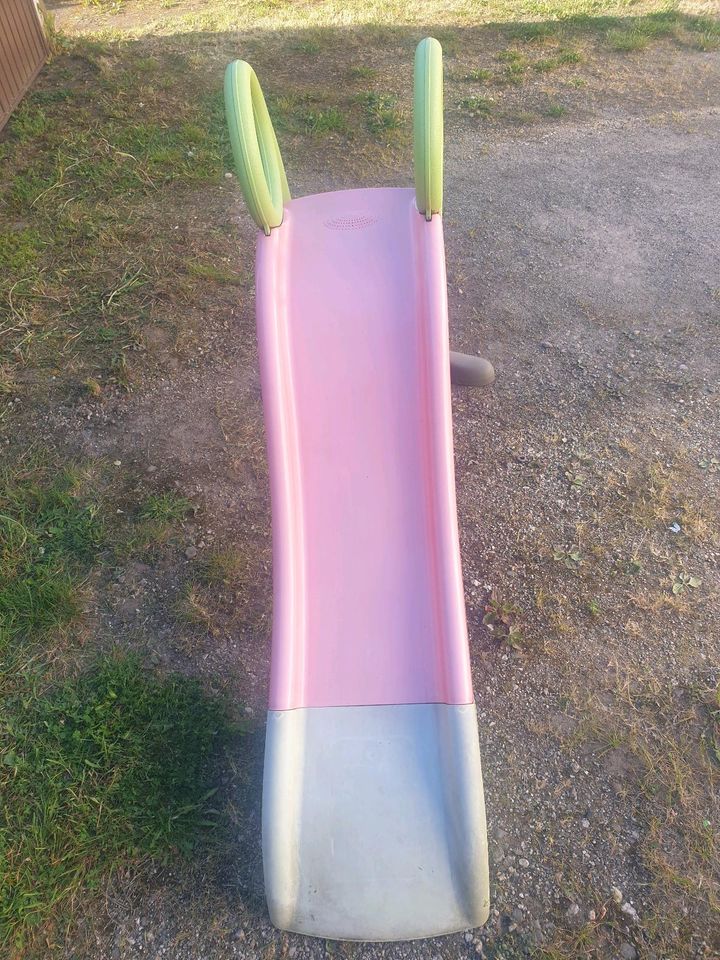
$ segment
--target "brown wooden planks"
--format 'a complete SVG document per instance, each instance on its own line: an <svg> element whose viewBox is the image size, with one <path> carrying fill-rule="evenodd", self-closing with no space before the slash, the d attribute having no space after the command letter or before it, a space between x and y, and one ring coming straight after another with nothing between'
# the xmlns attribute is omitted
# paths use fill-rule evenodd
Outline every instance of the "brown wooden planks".
<svg viewBox="0 0 720 960"><path fill-rule="evenodd" d="M33 0L0 0L0 129L2 128L43 65L49 52L39 12Z"/></svg>

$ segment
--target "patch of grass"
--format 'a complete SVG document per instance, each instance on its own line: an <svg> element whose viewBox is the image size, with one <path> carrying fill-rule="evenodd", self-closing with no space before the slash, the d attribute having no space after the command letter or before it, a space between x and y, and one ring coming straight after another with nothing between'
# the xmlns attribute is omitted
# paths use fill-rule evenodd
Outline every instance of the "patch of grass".
<svg viewBox="0 0 720 960"><path fill-rule="evenodd" d="M618 52L631 52L645 49L652 41L676 35L680 25L684 23L693 24L693 18L684 18L675 9L669 9L641 17L633 18L628 22L621 22L607 31L606 41L610 48Z"/></svg>
<svg viewBox="0 0 720 960"><path fill-rule="evenodd" d="M474 69L463 75L461 79L466 82L471 82L486 83L491 81L493 77L493 73L490 69L477 68L479 69Z"/></svg>
<svg viewBox="0 0 720 960"><path fill-rule="evenodd" d="M346 132L348 125L346 116L340 108L336 107L330 107L316 111L311 111L306 114L305 121L308 130L314 134L324 134L333 132L340 133Z"/></svg>
<svg viewBox="0 0 720 960"><path fill-rule="evenodd" d="M219 284L225 284L233 286L245 286L248 282L248 278L233 271L219 267L212 263L195 259L186 262L187 271L191 276L212 281Z"/></svg>
<svg viewBox="0 0 720 960"><path fill-rule="evenodd" d="M501 82L517 85L522 83L524 79L525 73L529 65L529 61L525 54L520 51L513 49L508 49L500 52L496 58L504 64L502 75L497 79Z"/></svg>
<svg viewBox="0 0 720 960"><path fill-rule="evenodd" d="M537 60L532 65L534 70L541 72L551 72L566 66L580 64L583 60L583 56L579 51L565 48L560 50L553 56Z"/></svg>
<svg viewBox="0 0 720 960"><path fill-rule="evenodd" d="M92 493L84 490L80 477L68 469L53 479L37 470L11 477L7 475L0 481L0 649L10 641L37 636L49 630L65 627L79 616L82 606L84 577L103 545L103 525L97 500Z"/></svg>
<svg viewBox="0 0 720 960"><path fill-rule="evenodd" d="M365 65L359 65L350 67L348 74L349 79L353 81L366 81L373 80L378 76L378 72L375 68Z"/></svg>
<svg viewBox="0 0 720 960"><path fill-rule="evenodd" d="M41 238L36 230L21 228L7 231L0 231L0 271L14 274L18 279L27 277L33 273L38 258L44 246Z"/></svg>
<svg viewBox="0 0 720 960"><path fill-rule="evenodd" d="M66 917L77 897L89 895L119 867L148 858L166 859L176 851L189 855L218 819L212 804L212 762L232 732L224 703L204 693L198 682L179 676L159 676L144 670L134 658L105 659L92 671L46 689L38 678L27 676L23 687L4 703L0 727L0 792L3 798L0 814L0 945L19 950L34 936L46 934L55 920Z"/></svg>
<svg viewBox="0 0 720 960"><path fill-rule="evenodd" d="M193 504L190 500L171 491L149 495L145 500L140 511L140 519L169 524L184 519L193 508Z"/></svg>
<svg viewBox="0 0 720 960"><path fill-rule="evenodd" d="M679 960L695 953L691 946L715 927L720 898L720 877L717 870L719 838L714 810L720 778L717 749L720 738L720 686L703 681L663 683L650 676L640 675L615 665L615 677L606 690L590 693L578 690L576 700L582 723L576 738L593 747L597 757L609 757L611 775L620 779L642 828L637 851L647 872L652 892L652 915L642 915L643 928L651 932L651 943L660 955ZM681 917L675 915L678 903L684 908Z"/></svg>
<svg viewBox="0 0 720 960"><path fill-rule="evenodd" d="M363 99L366 128L374 135L378 136L396 130L402 126L403 119L397 103L397 98L388 94L373 92L368 92Z"/></svg>
<svg viewBox="0 0 720 960"><path fill-rule="evenodd" d="M185 589L175 605L175 614L178 620L207 634L214 636L218 634L216 623L218 608L217 598L211 595L209 591L195 584L191 583L186 585Z"/></svg>
<svg viewBox="0 0 720 960"><path fill-rule="evenodd" d="M301 132L306 130L305 121L308 110L308 96L292 93L279 95L267 94L266 99L269 112L274 126L278 131Z"/></svg>
<svg viewBox="0 0 720 960"><path fill-rule="evenodd" d="M560 104L554 103L549 103L544 110L545 115L550 118L558 119L564 116L567 112L567 108Z"/></svg>
<svg viewBox="0 0 720 960"><path fill-rule="evenodd" d="M651 38L648 34L634 27L626 29L619 28L611 29L607 34L607 43L610 48L617 52L631 52L643 50L649 45Z"/></svg>
<svg viewBox="0 0 720 960"><path fill-rule="evenodd" d="M560 24L535 22L522 24L512 28L510 32L510 38L528 43L541 43L555 37L560 27Z"/></svg>
<svg viewBox="0 0 720 960"><path fill-rule="evenodd" d="M42 136L49 124L48 116L42 108L31 101L22 102L12 115L8 125L9 132L22 141L33 140Z"/></svg>
<svg viewBox="0 0 720 960"><path fill-rule="evenodd" d="M508 110L503 113L503 118L509 122L519 126L528 125L535 123L537 119L537 115L530 111L524 110Z"/></svg>
<svg viewBox="0 0 720 960"><path fill-rule="evenodd" d="M314 38L308 37L295 42L292 46L292 50L311 56L315 56L320 53L322 49L322 45L320 41Z"/></svg>
<svg viewBox="0 0 720 960"><path fill-rule="evenodd" d="M199 84L196 90L164 89L162 81L188 69L187 56L168 56L165 62L116 45L65 37L62 49L70 66L61 69L55 60L43 74L43 83L61 82L60 89L41 89L30 96L12 118L13 126L0 145L0 159L8 184L0 199L0 314L10 319L3 333L3 350L21 365L32 365L37 376L32 382L60 389L77 398L76 384L84 379L113 380L128 388L132 378L127 355L136 343L152 302L142 289L150 285L155 306L175 297L182 284L172 285L173 274L184 277L183 255L172 250L172 233L178 225L154 219L153 208L169 208L165 189L184 189L200 183L221 182L228 163L228 144L220 95ZM165 253L162 270L145 270L144 261L155 257L159 244ZM68 78L76 79L84 68L93 72L93 82L68 88ZM109 343L98 331L112 325L124 334ZM116 314L116 323L108 324L109 314Z"/></svg>
<svg viewBox="0 0 720 960"><path fill-rule="evenodd" d="M231 550L213 551L197 564L198 579L203 584L209 586L225 585L243 578L247 568L247 560L241 554Z"/></svg>
<svg viewBox="0 0 720 960"><path fill-rule="evenodd" d="M481 115L487 116L491 114L494 106L494 102L491 98L477 95L463 98L458 101L458 106L462 109L467 111L476 116Z"/></svg>
<svg viewBox="0 0 720 960"><path fill-rule="evenodd" d="M714 29L709 29L700 33L692 33L692 45L697 49L703 52L710 52L720 49L720 31L716 25Z"/></svg>

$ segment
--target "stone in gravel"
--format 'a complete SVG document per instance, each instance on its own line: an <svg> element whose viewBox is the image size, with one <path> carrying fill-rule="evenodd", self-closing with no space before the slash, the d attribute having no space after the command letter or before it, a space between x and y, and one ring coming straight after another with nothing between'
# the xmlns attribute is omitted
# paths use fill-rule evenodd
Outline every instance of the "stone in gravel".
<svg viewBox="0 0 720 960"><path fill-rule="evenodd" d="M634 946L628 942L624 942L620 945L619 954L622 960L637 960L637 952Z"/></svg>
<svg viewBox="0 0 720 960"><path fill-rule="evenodd" d="M525 858L520 858L518 861L518 865L522 868L524 869L529 867L529 861Z"/></svg>
<svg viewBox="0 0 720 960"><path fill-rule="evenodd" d="M637 912L633 906L629 903L624 903L621 908L622 912L631 919L635 921L639 919Z"/></svg>
<svg viewBox="0 0 720 960"><path fill-rule="evenodd" d="M198 548L192 545L185 550L185 555L187 559L192 559L196 557L198 553Z"/></svg>

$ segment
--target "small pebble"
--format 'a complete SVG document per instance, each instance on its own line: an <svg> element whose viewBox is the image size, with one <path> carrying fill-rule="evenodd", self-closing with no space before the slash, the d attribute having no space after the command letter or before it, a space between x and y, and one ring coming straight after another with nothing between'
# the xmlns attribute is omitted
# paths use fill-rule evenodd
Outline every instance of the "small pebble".
<svg viewBox="0 0 720 960"><path fill-rule="evenodd" d="M627 942L623 942L620 946L619 953L622 960L637 960L637 952L634 946Z"/></svg>
<svg viewBox="0 0 720 960"><path fill-rule="evenodd" d="M624 903L621 908L622 912L633 920L639 920L637 912L633 906L629 903Z"/></svg>
<svg viewBox="0 0 720 960"><path fill-rule="evenodd" d="M198 548L192 545L185 550L185 555L187 559L192 559L196 557L198 553Z"/></svg>

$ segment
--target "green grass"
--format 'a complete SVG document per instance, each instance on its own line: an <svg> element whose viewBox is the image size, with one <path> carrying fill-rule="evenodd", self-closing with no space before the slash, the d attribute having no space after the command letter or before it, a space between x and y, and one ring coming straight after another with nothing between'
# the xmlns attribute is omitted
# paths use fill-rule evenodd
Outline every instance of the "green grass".
<svg viewBox="0 0 720 960"><path fill-rule="evenodd" d="M354 81L366 81L374 80L377 76L378 72L375 68L365 65L360 64L351 66L348 71L349 78Z"/></svg>
<svg viewBox="0 0 720 960"><path fill-rule="evenodd" d="M554 119L558 119L567 114L567 108L560 104L554 103L549 103L545 109L544 112L547 117Z"/></svg>
<svg viewBox="0 0 720 960"><path fill-rule="evenodd" d="M402 126L403 120L402 115L398 107L397 98L388 94L373 92L368 92L363 99L366 128L374 135L379 136L395 130Z"/></svg>
<svg viewBox="0 0 720 960"><path fill-rule="evenodd" d="M510 30L510 38L528 43L541 43L554 37L560 28L560 24L554 23L531 22L531 23L520 24Z"/></svg>
<svg viewBox="0 0 720 960"><path fill-rule="evenodd" d="M332 132L337 132L342 133L346 131L348 126L347 119L343 111L336 107L329 107L316 111L310 111L306 114L305 121L307 127L313 134L324 134Z"/></svg>
<svg viewBox="0 0 720 960"><path fill-rule="evenodd" d="M49 630L65 627L78 617L82 606L82 586L84 578L103 545L103 526L97 501L91 492L84 492L82 479L67 469L53 480L33 473L11 479L6 476L0 484L0 652L10 641L39 635Z"/></svg>
<svg viewBox="0 0 720 960"><path fill-rule="evenodd" d="M249 277L225 268L219 267L215 264L196 260L189 260L186 265L187 271L191 276L202 279L212 281L218 284L224 284L241 287L247 285L249 281Z"/></svg>
<svg viewBox="0 0 720 960"><path fill-rule="evenodd" d="M125 657L103 660L89 672L46 689L39 679L28 675L15 696L5 699L0 725L0 918L0 946L19 949L34 935L45 933L54 920L67 916L73 899L88 896L121 865L147 858L168 858L177 851L188 855L218 819L212 804L212 761L231 733L223 702L205 694L197 682L183 677L157 675L144 670L136 659Z"/></svg>
<svg viewBox="0 0 720 960"><path fill-rule="evenodd" d="M461 109L465 110L474 115L482 115L487 116L491 114L494 106L494 101L490 98L482 96L469 96L459 100L458 105Z"/></svg>
<svg viewBox="0 0 720 960"><path fill-rule="evenodd" d="M172 492L149 495L141 506L138 518L106 519L104 499L110 486L101 466L58 469L38 456L0 478L0 797L0 955L9 949L19 955L28 943L47 938L57 920L67 921L79 897L88 898L118 867L148 858L165 859L192 851L218 819L211 802L213 759L232 733L225 705L190 679L147 672L135 658L91 658L80 676L70 667L67 679L53 680L53 671L63 672L57 639L81 627L94 574L114 547L131 546L138 528L150 524L156 544L163 530L182 519L192 507L189 501ZM231 561L218 565L231 572Z"/></svg>
<svg viewBox="0 0 720 960"><path fill-rule="evenodd" d="M607 35L607 42L609 47L616 52L631 52L645 49L650 43L651 37L645 32L636 28L631 28L627 29L611 29Z"/></svg>
<svg viewBox="0 0 720 960"><path fill-rule="evenodd" d="M145 500L140 511L140 519L162 523L170 523L181 520L194 508L191 501L171 491L149 495Z"/></svg>
<svg viewBox="0 0 720 960"><path fill-rule="evenodd" d="M13 114L8 124L10 132L19 139L24 140L33 139L44 134L49 124L48 117L42 108L31 101L24 101Z"/></svg>
<svg viewBox="0 0 720 960"><path fill-rule="evenodd" d="M85 88L69 87L64 73L52 62L47 69L48 76L55 69L62 73L60 90L40 89L29 96L15 113L0 144L0 162L7 174L7 188L0 197L0 325L4 354L21 365L33 364L41 380L74 381L74 391L86 379L132 386L127 357L139 341L139 331L147 321L152 294L156 303L164 300L173 275L184 274L180 252L151 276L144 265L162 233L170 235L175 224L146 223L142 211L200 185L219 184L230 162L220 93L203 87L189 96L179 86L167 85L168 76L158 59L88 39L65 40L62 49L92 74L93 82ZM175 72L188 70L187 56L175 53L170 59ZM102 334L110 327L116 332L111 339Z"/></svg>
<svg viewBox="0 0 720 960"><path fill-rule="evenodd" d="M500 52L497 57L504 65L501 77L499 79L503 82L514 85L518 85L523 83L525 77L525 73L529 65L529 61L525 54L514 49L509 49Z"/></svg>
<svg viewBox="0 0 720 960"><path fill-rule="evenodd" d="M486 83L492 80L493 76L492 70L479 68L478 69L474 69L463 75L462 80L468 82L473 82Z"/></svg>
<svg viewBox="0 0 720 960"><path fill-rule="evenodd" d="M573 49L561 48L555 55L535 61L532 65L535 70L539 72L550 72L561 68L565 66L577 65L583 61L583 57L581 53Z"/></svg>

